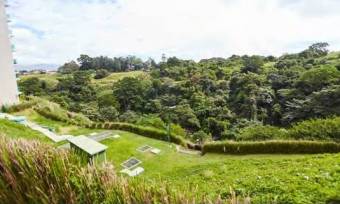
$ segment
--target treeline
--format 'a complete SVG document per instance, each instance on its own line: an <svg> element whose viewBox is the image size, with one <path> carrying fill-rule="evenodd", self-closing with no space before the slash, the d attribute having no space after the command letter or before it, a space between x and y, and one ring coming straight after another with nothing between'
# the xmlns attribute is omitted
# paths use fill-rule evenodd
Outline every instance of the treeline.
<svg viewBox="0 0 340 204"><path fill-rule="evenodd" d="M144 70L148 69L156 64L153 59L149 58L146 62L136 56L118 57L111 58L106 56L92 57L82 54L77 60L77 62L75 61L66 62L63 66L59 67L58 72L66 74L72 73L76 71L83 70L81 71L90 70L105 70L109 72L121 72L137 70Z"/></svg>
<svg viewBox="0 0 340 204"><path fill-rule="evenodd" d="M62 75L56 85L52 86L46 85L43 80L34 78L21 82L21 88L25 94L40 95L58 103L68 110L82 113L94 121L125 122L136 124L141 121L145 124L162 129L170 120L177 132L185 133L192 140L199 143L209 140L241 140L245 138L257 140L259 132L268 133L264 139L275 139L276 132L280 134L298 122L315 118L328 118L340 115L340 53L329 53L326 43L316 43L299 53L293 54L286 54L279 57L267 56L240 56L234 55L228 58L218 58L204 59L198 62L190 60L182 60L175 57L165 58L159 63L150 63L150 69L147 76L133 77L125 77L117 82L113 82L111 87L98 88L92 79L99 74L89 71L87 56L80 61L81 71L74 71L67 75ZM340 137L335 130L329 130L336 133L330 137L336 140ZM289 139L304 139L305 136L295 136ZM109 70L109 66L97 66ZM326 139L319 136L311 139Z"/></svg>

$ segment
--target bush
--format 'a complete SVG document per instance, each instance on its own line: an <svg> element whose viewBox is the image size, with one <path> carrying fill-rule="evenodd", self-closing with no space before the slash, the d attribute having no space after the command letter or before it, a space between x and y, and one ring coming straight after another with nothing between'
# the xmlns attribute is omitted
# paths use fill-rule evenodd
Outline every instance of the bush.
<svg viewBox="0 0 340 204"><path fill-rule="evenodd" d="M278 128L273 126L265 125L267 126L259 125L254 125L256 126L251 126L241 129L239 134L236 138L237 140L250 141L273 140L276 139L285 139L287 136L287 130Z"/></svg>
<svg viewBox="0 0 340 204"><path fill-rule="evenodd" d="M304 141L275 141L253 142L233 142L225 141L223 142L218 142L208 143L203 146L203 153L207 153L209 152L214 153L237 154L305 154L328 153L336 153L340 152L340 143L328 142Z"/></svg>
<svg viewBox="0 0 340 204"><path fill-rule="evenodd" d="M334 118L322 119L313 119L300 122L292 126L289 130L289 135L291 138L298 139L319 140L327 140L340 141L340 117L332 117Z"/></svg>
<svg viewBox="0 0 340 204"><path fill-rule="evenodd" d="M192 139L197 142L202 143L204 143L209 137L209 135L203 131L201 130L197 132L196 132L192 135Z"/></svg>
<svg viewBox="0 0 340 204"><path fill-rule="evenodd" d="M60 107L60 105L42 100L41 100L39 104L36 105L33 109L42 116L49 119L63 122L76 125L84 126L87 124L91 123L91 120L90 120L85 116L81 114L70 112L67 111Z"/></svg>
<svg viewBox="0 0 340 204"><path fill-rule="evenodd" d="M30 101L25 101L18 104L14 105L11 106L6 108L7 109L6 112L10 113L19 112L30 108L34 106L38 103L38 100L28 100Z"/></svg>
<svg viewBox="0 0 340 204"><path fill-rule="evenodd" d="M105 69L98 69L100 70L96 70L96 75L93 77L96 79L101 79L107 77L110 73Z"/></svg>

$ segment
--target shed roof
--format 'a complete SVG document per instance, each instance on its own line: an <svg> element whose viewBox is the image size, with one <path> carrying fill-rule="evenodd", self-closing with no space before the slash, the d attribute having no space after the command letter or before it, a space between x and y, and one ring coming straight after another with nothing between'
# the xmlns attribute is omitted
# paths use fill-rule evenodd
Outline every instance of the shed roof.
<svg viewBox="0 0 340 204"><path fill-rule="evenodd" d="M94 155L101 152L105 151L108 147L85 136L80 136L76 137L70 138L67 140L72 144L76 146L86 152L91 155Z"/></svg>

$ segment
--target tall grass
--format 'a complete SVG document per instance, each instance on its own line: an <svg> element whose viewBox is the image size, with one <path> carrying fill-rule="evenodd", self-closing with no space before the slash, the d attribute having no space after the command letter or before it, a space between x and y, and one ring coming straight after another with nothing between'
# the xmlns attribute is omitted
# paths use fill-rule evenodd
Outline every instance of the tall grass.
<svg viewBox="0 0 340 204"><path fill-rule="evenodd" d="M187 191L181 191L166 185L155 183L145 182L139 179L134 180L130 180L117 176L112 165L107 164L95 167L91 166L81 166L81 162L74 154L64 151L53 149L51 146L34 141L18 140L10 140L0 137L0 203L12 204L31 203L37 204L42 203L54 204L65 203L73 204L76 203L86 203L90 204L94 203L136 204L143 203L179 203L183 204L196 203L249 203L249 199L239 200L232 191L231 197L225 201L218 197L213 201L206 198L200 198Z"/></svg>

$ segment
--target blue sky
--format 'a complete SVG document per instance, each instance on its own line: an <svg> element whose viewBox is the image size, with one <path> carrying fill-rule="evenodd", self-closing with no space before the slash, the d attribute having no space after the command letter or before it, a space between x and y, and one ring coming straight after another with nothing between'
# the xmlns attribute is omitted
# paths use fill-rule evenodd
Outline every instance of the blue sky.
<svg viewBox="0 0 340 204"><path fill-rule="evenodd" d="M340 50L340 0L334 0L171 0L28 0L8 0L11 6L8 10L12 21L10 25L15 36L13 40L16 45L16 51L15 56L20 64L50 63L59 64L76 58L83 53L94 56L101 55L115 56L136 55L145 59L150 56L158 60L162 54L195 60L212 57L227 57L233 54L247 54L280 55L284 53L300 51L313 42L325 41L331 43L331 50Z"/></svg>

